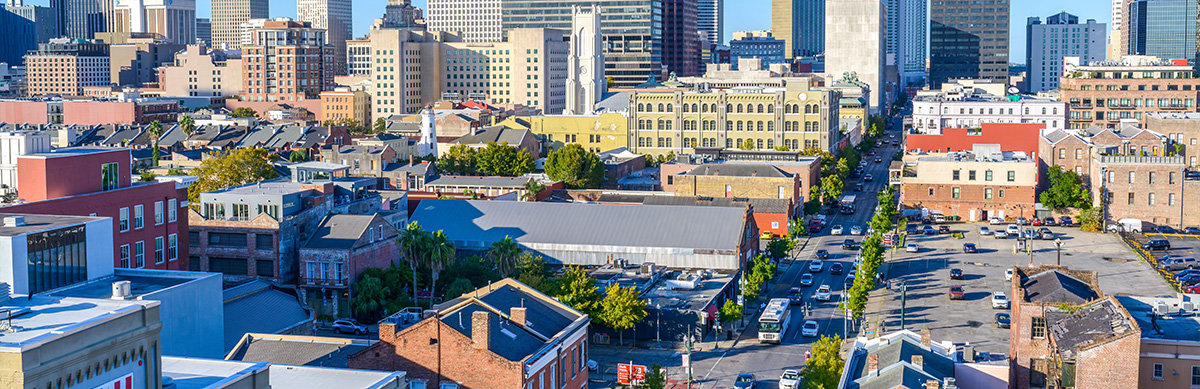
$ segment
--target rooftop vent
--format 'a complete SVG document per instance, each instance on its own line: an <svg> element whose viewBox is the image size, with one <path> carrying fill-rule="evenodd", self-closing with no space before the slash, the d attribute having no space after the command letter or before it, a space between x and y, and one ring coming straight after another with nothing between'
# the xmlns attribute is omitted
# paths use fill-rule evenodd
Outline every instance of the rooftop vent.
<svg viewBox="0 0 1200 389"><path fill-rule="evenodd" d="M112 294L111 299L116 300L123 300L127 299L131 297L131 282L126 280L127 281L118 281L112 283Z"/></svg>
<svg viewBox="0 0 1200 389"><path fill-rule="evenodd" d="M25 216L8 216L3 218L3 225L6 227L19 227L25 225Z"/></svg>

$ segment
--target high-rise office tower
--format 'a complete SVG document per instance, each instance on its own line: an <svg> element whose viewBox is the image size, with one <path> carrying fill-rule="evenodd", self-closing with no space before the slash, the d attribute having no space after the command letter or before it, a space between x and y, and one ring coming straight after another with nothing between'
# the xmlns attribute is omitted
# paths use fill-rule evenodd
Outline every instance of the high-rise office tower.
<svg viewBox="0 0 1200 389"><path fill-rule="evenodd" d="M384 28L409 28L407 29L418 28L423 29L427 26L423 24L418 25L416 21L423 18L421 10L412 6L410 0L388 0L388 4L385 8L385 13L382 26Z"/></svg>
<svg viewBox="0 0 1200 389"><path fill-rule="evenodd" d="M1078 57L1086 64L1104 60L1107 56L1106 41L1107 25L1091 19L1081 25L1076 16L1064 12L1047 17L1044 25L1038 17L1027 18L1026 35L1026 61L1027 69L1025 93L1034 93L1058 88L1062 70L1064 57Z"/></svg>
<svg viewBox="0 0 1200 389"><path fill-rule="evenodd" d="M1111 60L1120 60L1120 58L1128 53L1127 45L1128 35L1128 30L1126 22L1126 15L1129 6L1132 0L1111 0L1112 4L1111 31L1108 37L1108 52L1107 57Z"/></svg>
<svg viewBox="0 0 1200 389"><path fill-rule="evenodd" d="M713 45L719 45L723 43L724 37L724 24L723 20L724 14L724 0L697 0L697 23L699 31L704 32L706 40Z"/></svg>
<svg viewBox="0 0 1200 389"><path fill-rule="evenodd" d="M886 6L881 0L828 0L825 6L826 13L825 29L825 74L834 79L842 79L848 74L869 85L869 102L871 114L877 113L883 102L890 102L894 96L889 93L885 84L886 50L887 39L886 28Z"/></svg>
<svg viewBox="0 0 1200 389"><path fill-rule="evenodd" d="M601 28L605 41L606 75L613 78L617 85L628 87L646 82L650 73L659 74L662 65L663 34L659 19L662 14L662 0L594 0L590 1L534 0L501 0L502 24L498 29L505 30L517 28L550 28L566 30L571 29L572 5L586 6L597 5L602 9Z"/></svg>
<svg viewBox="0 0 1200 389"><path fill-rule="evenodd" d="M1200 65L1200 36L1197 32L1197 13L1199 9L1197 0L1135 0L1129 6L1125 19L1128 30L1127 50L1129 54L1153 56L1165 59L1187 59L1194 66Z"/></svg>
<svg viewBox="0 0 1200 389"><path fill-rule="evenodd" d="M352 16L352 0L297 0L297 18L299 22L310 22L313 28L325 29L328 43L335 47L335 74L340 75L348 74L347 69L347 60L346 41L353 39Z"/></svg>
<svg viewBox="0 0 1200 389"><path fill-rule="evenodd" d="M679 76L694 76L699 75L700 43L697 25L697 0L662 0L663 14L663 44L662 61L669 71L675 73Z"/></svg>
<svg viewBox="0 0 1200 389"><path fill-rule="evenodd" d="M901 84L906 85L921 83L924 78L926 69L927 27L928 23L927 0L888 0L887 5L888 20L887 25L887 53L894 57Z"/></svg>
<svg viewBox="0 0 1200 389"><path fill-rule="evenodd" d="M818 55L825 51L826 0L772 0L772 32L775 37L785 42L785 55L789 58L806 57Z"/></svg>
<svg viewBox="0 0 1200 389"><path fill-rule="evenodd" d="M59 16L59 23L63 36L72 39L93 39L95 33L110 31L113 17L114 4L112 0L50 0L50 7L57 11Z"/></svg>
<svg viewBox="0 0 1200 389"><path fill-rule="evenodd" d="M211 19L205 18L197 18L195 31L196 35L196 40L207 46L211 45L212 39L212 30Z"/></svg>
<svg viewBox="0 0 1200 389"><path fill-rule="evenodd" d="M212 46L219 48L225 47L235 50L241 47L242 34L241 25L251 19L264 18L269 17L269 0L212 0L211 7L212 20L211 24L212 36Z"/></svg>
<svg viewBox="0 0 1200 389"><path fill-rule="evenodd" d="M66 38L54 38L49 43L39 43L37 52L30 52L26 57L28 94L32 96L41 95L83 95L83 87L111 85L111 70L108 44L84 42L79 42Z"/></svg>
<svg viewBox="0 0 1200 389"><path fill-rule="evenodd" d="M58 14L51 8L40 6L24 6L20 0L9 0L7 5L0 3L0 62L4 62L14 66L18 66L24 63L24 56L27 52L38 49L38 44L46 42L61 35L58 22Z"/></svg>
<svg viewBox="0 0 1200 389"><path fill-rule="evenodd" d="M466 42L493 42L502 40L501 26L502 14L502 3L509 0L429 0L427 5L428 11L428 29L434 31L458 32ZM570 14L564 15L569 22Z"/></svg>
<svg viewBox="0 0 1200 389"><path fill-rule="evenodd" d="M114 15L113 32L148 33L156 33L162 35L167 41L172 43L187 44L195 42L196 8L194 0L116 0Z"/></svg>
<svg viewBox="0 0 1200 389"><path fill-rule="evenodd" d="M998 1L993 4L979 4L973 1L935 1L930 9L930 85L934 88L940 88L941 83L950 79L968 78L1007 82L1009 61L1009 2Z"/></svg>
<svg viewBox="0 0 1200 389"><path fill-rule="evenodd" d="M592 114L595 105L601 98L606 89L604 66L603 40L601 33L601 12L599 6L585 7L574 6L573 11L573 18L567 62L566 107L563 114L568 115Z"/></svg>

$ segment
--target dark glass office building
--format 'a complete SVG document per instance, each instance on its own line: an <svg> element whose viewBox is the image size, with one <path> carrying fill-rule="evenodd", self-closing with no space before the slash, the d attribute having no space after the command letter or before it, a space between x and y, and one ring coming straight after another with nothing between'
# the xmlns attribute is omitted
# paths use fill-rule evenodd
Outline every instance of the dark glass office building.
<svg viewBox="0 0 1200 389"><path fill-rule="evenodd" d="M772 32L775 37L785 42L785 54L788 58L809 57L821 54L825 51L825 0L773 0L772 7Z"/></svg>
<svg viewBox="0 0 1200 389"><path fill-rule="evenodd" d="M87 247L85 225L75 225L42 232L31 233L26 236L28 264L28 283L31 294L45 291L82 282L87 280Z"/></svg>
<svg viewBox="0 0 1200 389"><path fill-rule="evenodd" d="M1009 61L1009 0L932 0L930 4L930 39L929 44L930 66L930 83L932 88L940 88L941 83L951 79L971 78L1007 82Z"/></svg>
<svg viewBox="0 0 1200 389"><path fill-rule="evenodd" d="M1197 57L1200 52L1200 37L1197 33L1198 0L1138 0L1129 4L1128 15L1129 30L1127 46L1132 54L1154 56L1164 59L1188 59L1194 67L1198 64Z"/></svg>

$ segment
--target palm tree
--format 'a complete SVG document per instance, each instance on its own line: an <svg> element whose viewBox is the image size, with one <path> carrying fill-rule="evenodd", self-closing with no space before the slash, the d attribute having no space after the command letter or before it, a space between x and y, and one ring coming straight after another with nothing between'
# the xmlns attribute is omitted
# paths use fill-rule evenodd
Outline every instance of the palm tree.
<svg viewBox="0 0 1200 389"><path fill-rule="evenodd" d="M546 186L540 183L535 180L531 180L523 185L525 192L521 194L521 199L527 201L535 201L537 194L544 190Z"/></svg>
<svg viewBox="0 0 1200 389"><path fill-rule="evenodd" d="M152 157L154 166L158 166L158 161L160 157L160 152L158 147L159 143L158 143L162 133L163 127L160 121L156 120L149 125L148 129L148 133L152 138L152 143L154 148Z"/></svg>
<svg viewBox="0 0 1200 389"><path fill-rule="evenodd" d="M436 282L438 274L443 268L454 260L456 248L441 230L434 232L430 236L427 255L424 257L425 265L429 267L431 272L430 293L430 306L432 309L436 286Z"/></svg>
<svg viewBox="0 0 1200 389"><path fill-rule="evenodd" d="M416 293L415 289L416 285L416 267L421 261L420 257L426 251L425 248L429 239L426 231L414 221L409 224L404 230L400 231L398 240L403 252L405 261L409 264L412 271L413 278L410 287L411 294L416 302Z"/></svg>
<svg viewBox="0 0 1200 389"><path fill-rule="evenodd" d="M185 134L190 135L194 131L195 127L195 122L191 115L184 114L182 117L179 124L181 129Z"/></svg>
<svg viewBox="0 0 1200 389"><path fill-rule="evenodd" d="M488 252L488 257L495 263L497 270L501 276L508 276L513 272L523 251L521 247L510 237L506 236L503 240L494 242Z"/></svg>

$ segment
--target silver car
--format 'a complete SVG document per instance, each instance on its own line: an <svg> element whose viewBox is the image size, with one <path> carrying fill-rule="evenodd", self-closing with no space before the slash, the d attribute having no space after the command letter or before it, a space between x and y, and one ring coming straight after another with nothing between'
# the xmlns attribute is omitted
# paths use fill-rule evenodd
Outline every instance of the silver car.
<svg viewBox="0 0 1200 389"><path fill-rule="evenodd" d="M349 333L359 335L366 335L370 330L365 326L348 319L343 319L341 320L336 320L332 325L333 331L338 334Z"/></svg>

